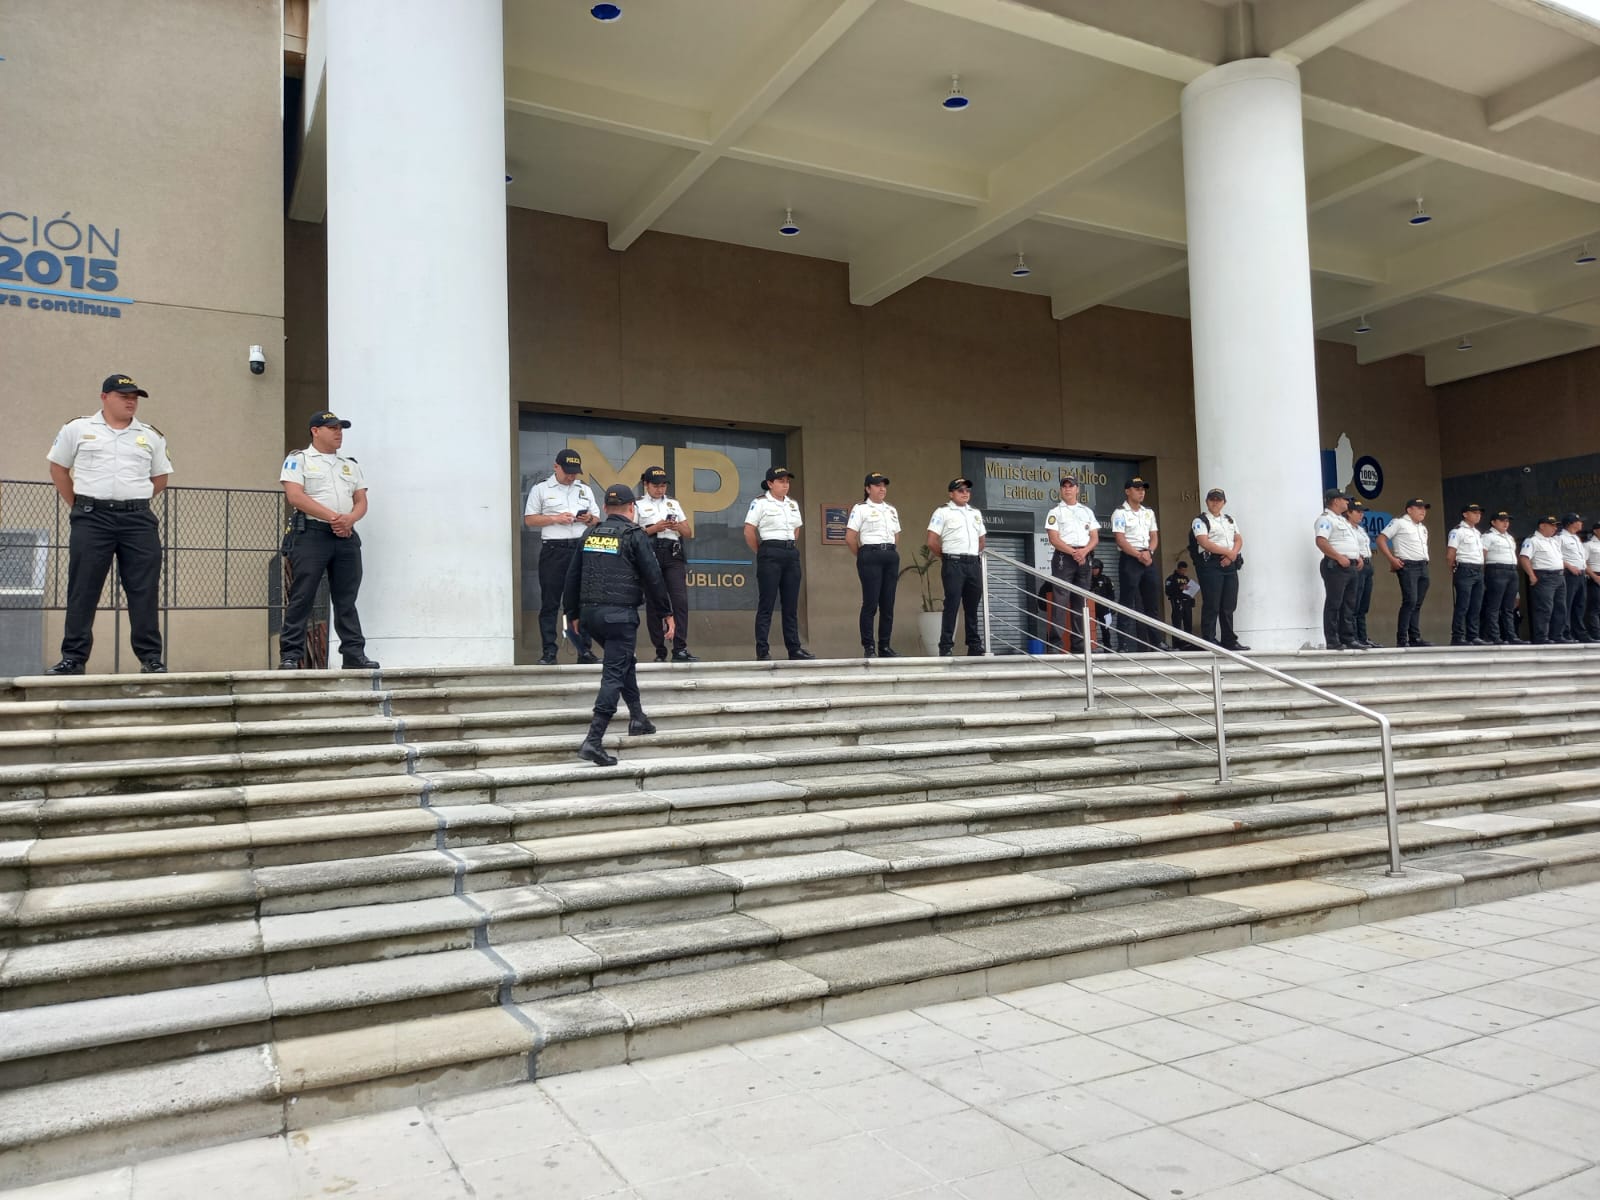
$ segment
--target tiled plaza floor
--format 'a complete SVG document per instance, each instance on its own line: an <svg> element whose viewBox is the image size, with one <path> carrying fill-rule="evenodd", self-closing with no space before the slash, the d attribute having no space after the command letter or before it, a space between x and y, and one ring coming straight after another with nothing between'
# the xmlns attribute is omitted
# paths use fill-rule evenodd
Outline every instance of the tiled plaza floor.
<svg viewBox="0 0 1600 1200"><path fill-rule="evenodd" d="M1598 1200L1600 1187L1600 884L1303 937L625 1066L597 1070L179 1156L5 1194L8 1200L284 1200L291 1197L714 1200L1061 1197L1070 1200L1480 1200Z"/></svg>

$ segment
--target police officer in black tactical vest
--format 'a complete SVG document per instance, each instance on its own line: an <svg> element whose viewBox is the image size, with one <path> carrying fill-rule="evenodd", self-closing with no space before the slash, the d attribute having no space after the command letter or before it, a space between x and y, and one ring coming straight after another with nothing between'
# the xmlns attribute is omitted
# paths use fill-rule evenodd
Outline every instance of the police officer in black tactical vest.
<svg viewBox="0 0 1600 1200"><path fill-rule="evenodd" d="M664 617L664 638L671 640L675 631L670 598L648 535L635 523L636 499L628 485L617 484L607 489L604 496L605 519L585 534L578 552L574 554L564 583L563 608L575 636L593 638L603 646L602 677L587 735L577 752L581 758L602 766L616 765L618 759L603 749L603 737L621 696L630 711L628 734L638 736L657 731L644 712L637 683L635 648L639 622L638 608L648 595L653 608L670 614Z"/></svg>

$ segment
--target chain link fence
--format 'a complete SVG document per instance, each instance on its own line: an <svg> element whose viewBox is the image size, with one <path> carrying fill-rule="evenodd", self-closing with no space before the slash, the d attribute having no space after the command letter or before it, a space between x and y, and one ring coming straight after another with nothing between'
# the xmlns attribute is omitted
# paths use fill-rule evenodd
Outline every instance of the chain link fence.
<svg viewBox="0 0 1600 1200"><path fill-rule="evenodd" d="M270 640L282 626L284 578L280 548L288 508L281 490L171 487L150 501L160 527L163 558L159 596L164 638L170 643L170 613L183 611L256 610L265 613L263 659L270 662ZM69 527L69 512L51 483L32 480L0 480L0 610L7 614L66 609ZM120 614L126 603L114 563L98 606L117 613L119 654L121 641ZM321 596L311 618L314 624L327 620ZM11 640L13 633L0 629L0 641Z"/></svg>

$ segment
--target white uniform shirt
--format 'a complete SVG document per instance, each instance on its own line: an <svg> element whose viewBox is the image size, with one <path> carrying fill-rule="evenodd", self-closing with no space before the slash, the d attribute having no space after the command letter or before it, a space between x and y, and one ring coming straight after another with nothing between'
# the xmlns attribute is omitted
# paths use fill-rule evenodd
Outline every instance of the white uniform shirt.
<svg viewBox="0 0 1600 1200"><path fill-rule="evenodd" d="M1556 536L1565 565L1582 569L1587 561L1583 545L1576 535L1563 529Z"/></svg>
<svg viewBox="0 0 1600 1200"><path fill-rule="evenodd" d="M1100 526L1091 508L1083 504L1068 504L1063 502L1057 504L1046 517L1047 530L1055 530L1068 547L1081 548L1088 544L1092 535Z"/></svg>
<svg viewBox="0 0 1600 1200"><path fill-rule="evenodd" d="M356 460L335 453L325 454L309 447L291 454L284 460L279 480L301 484L308 498L340 514L353 512L355 493L367 489L361 466Z"/></svg>
<svg viewBox="0 0 1600 1200"><path fill-rule="evenodd" d="M1237 538L1237 526L1232 517L1226 513L1213 517L1208 513L1196 517L1191 527L1198 544L1198 539L1203 537L1226 550L1231 550ZM1208 553L1201 545L1201 553Z"/></svg>
<svg viewBox="0 0 1600 1200"><path fill-rule="evenodd" d="M1589 540L1583 543L1586 555L1586 571L1600 572L1600 537L1592 533Z"/></svg>
<svg viewBox="0 0 1600 1200"><path fill-rule="evenodd" d="M553 473L530 490L524 514L549 516L569 513L575 516L585 510L596 517L603 517L587 484L580 477L567 484L561 484ZM540 527L539 531L545 541L581 539L589 532L589 526L580 520L569 524L554 524Z"/></svg>
<svg viewBox="0 0 1600 1200"><path fill-rule="evenodd" d="M1359 523L1351 524L1347 519L1345 524L1349 525L1357 540L1357 555L1364 560L1370 559L1372 551L1371 538L1363 524Z"/></svg>
<svg viewBox="0 0 1600 1200"><path fill-rule="evenodd" d="M745 524L755 526L760 540L795 541L795 531L803 525L801 511L797 503L791 498L777 499L768 492L757 497L752 501L745 520Z"/></svg>
<svg viewBox="0 0 1600 1200"><path fill-rule="evenodd" d="M959 506L951 502L934 510L928 526L928 531L939 535L944 555L976 555L980 552L979 540L987 535L981 511L971 505Z"/></svg>
<svg viewBox="0 0 1600 1200"><path fill-rule="evenodd" d="M1448 534L1447 543L1455 552L1457 565L1483 565L1485 560L1482 537L1477 528L1463 521Z"/></svg>
<svg viewBox="0 0 1600 1200"><path fill-rule="evenodd" d="M1114 511L1112 519L1112 532L1124 534L1128 545L1136 550L1149 550L1152 534L1158 530L1157 519L1154 510L1147 506L1142 506L1136 511L1126 502Z"/></svg>
<svg viewBox="0 0 1600 1200"><path fill-rule="evenodd" d="M47 455L48 461L71 471L75 494L95 499L114 500L149 499L154 493L152 478L172 473L173 468L168 458L165 437L152 426L134 418L126 429L116 430L105 422L103 411L69 421L60 429Z"/></svg>
<svg viewBox="0 0 1600 1200"><path fill-rule="evenodd" d="M1363 557L1356 527L1351 525L1346 517L1325 509L1314 524L1314 536L1326 539L1331 549L1337 553L1349 558Z"/></svg>
<svg viewBox="0 0 1600 1200"><path fill-rule="evenodd" d="M1483 548L1486 565L1506 565L1515 566L1517 551L1516 542L1508 532L1503 532L1492 528L1480 534L1480 540Z"/></svg>
<svg viewBox="0 0 1600 1200"><path fill-rule="evenodd" d="M1391 520L1381 534L1389 540L1391 550L1397 558L1407 562L1427 561L1429 557L1428 544L1428 530L1424 524L1412 521L1408 516L1402 515Z"/></svg>
<svg viewBox="0 0 1600 1200"><path fill-rule="evenodd" d="M1520 553L1529 559L1529 563L1534 571L1563 570L1563 561L1557 537L1536 533L1524 540Z"/></svg>
<svg viewBox="0 0 1600 1200"><path fill-rule="evenodd" d="M852 509L847 522L847 528L858 532L860 545L893 545L901 529L897 511L894 506L887 503L867 500L856 504Z"/></svg>
<svg viewBox="0 0 1600 1200"><path fill-rule="evenodd" d="M686 521L686 514L677 501L669 497L657 500L647 494L636 498L636 523L642 527L653 525L663 520L670 518L680 521ZM650 536L670 541L681 541L681 535L670 528L665 528Z"/></svg>

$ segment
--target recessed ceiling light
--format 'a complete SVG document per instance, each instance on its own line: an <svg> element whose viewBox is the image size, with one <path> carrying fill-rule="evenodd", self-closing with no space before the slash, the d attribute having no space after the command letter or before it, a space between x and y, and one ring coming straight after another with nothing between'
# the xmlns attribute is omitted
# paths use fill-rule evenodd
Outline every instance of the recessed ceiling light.
<svg viewBox="0 0 1600 1200"><path fill-rule="evenodd" d="M1469 336L1463 335L1455 348L1458 351L1469 351L1474 348Z"/></svg>
<svg viewBox="0 0 1600 1200"><path fill-rule="evenodd" d="M958 112L965 110L970 104L970 99L962 92L959 82L959 74L952 74L950 90L941 102L942 107L947 111Z"/></svg>
<svg viewBox="0 0 1600 1200"><path fill-rule="evenodd" d="M1359 335L1371 332L1372 328L1364 314L1360 318L1358 323L1354 328L1353 332Z"/></svg>
<svg viewBox="0 0 1600 1200"><path fill-rule="evenodd" d="M1031 274L1031 269L1026 265L1023 254L1020 250L1017 255L1016 263L1010 272L1013 277L1025 277Z"/></svg>
<svg viewBox="0 0 1600 1200"><path fill-rule="evenodd" d="M591 6L590 14L595 20L605 23L613 22L621 18L622 12L621 5L613 3L598 3Z"/></svg>
<svg viewBox="0 0 1600 1200"><path fill-rule="evenodd" d="M1416 200L1416 207L1412 216L1408 218L1408 223L1413 226L1419 226L1429 223L1433 218L1425 211L1423 199L1419 196Z"/></svg>
<svg viewBox="0 0 1600 1200"><path fill-rule="evenodd" d="M1590 251L1588 244L1585 243L1574 260L1574 265L1589 265L1596 262L1596 255Z"/></svg>
<svg viewBox="0 0 1600 1200"><path fill-rule="evenodd" d="M800 232L800 228L795 222L792 215L792 209L786 209L786 214L784 222L779 228L778 232L783 236L788 237L792 237L797 236Z"/></svg>

